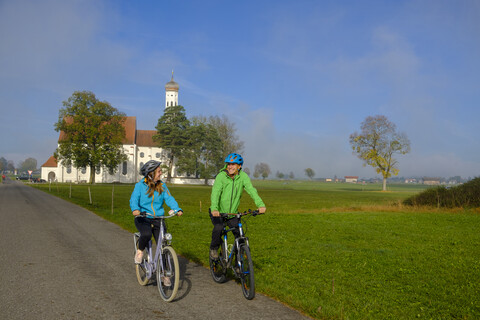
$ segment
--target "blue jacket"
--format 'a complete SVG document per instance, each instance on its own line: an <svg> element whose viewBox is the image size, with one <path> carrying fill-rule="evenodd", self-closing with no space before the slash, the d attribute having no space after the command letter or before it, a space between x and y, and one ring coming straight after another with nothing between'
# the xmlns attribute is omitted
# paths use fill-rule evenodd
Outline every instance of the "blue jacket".
<svg viewBox="0 0 480 320"><path fill-rule="evenodd" d="M163 206L164 202L172 209L176 211L183 211L178 205L176 201L169 191L165 183L162 182L163 191L160 195L156 190L152 198L148 196L148 185L146 184L144 179L141 179L135 186L130 199L130 207L132 211L137 210L141 212L147 212L147 217L162 216L164 215L164 211Z"/></svg>

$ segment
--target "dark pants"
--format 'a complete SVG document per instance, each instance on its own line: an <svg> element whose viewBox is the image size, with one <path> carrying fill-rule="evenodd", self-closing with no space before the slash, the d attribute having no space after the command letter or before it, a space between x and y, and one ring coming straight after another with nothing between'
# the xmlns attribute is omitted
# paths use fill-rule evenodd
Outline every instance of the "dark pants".
<svg viewBox="0 0 480 320"><path fill-rule="evenodd" d="M153 234L155 241L158 245L158 240L160 229L160 219L151 219L144 217L138 217L134 219L136 227L140 233L138 248L143 251L146 247L151 239Z"/></svg>
<svg viewBox="0 0 480 320"><path fill-rule="evenodd" d="M213 217L210 213L210 217L213 225L211 245L210 244L210 249L218 249L220 246L222 242L221 235L222 231L224 228L224 218L220 217ZM234 217L227 220L226 219L226 224L227 224L229 228L233 228L238 227L239 218ZM238 229L232 231L236 239L240 234Z"/></svg>

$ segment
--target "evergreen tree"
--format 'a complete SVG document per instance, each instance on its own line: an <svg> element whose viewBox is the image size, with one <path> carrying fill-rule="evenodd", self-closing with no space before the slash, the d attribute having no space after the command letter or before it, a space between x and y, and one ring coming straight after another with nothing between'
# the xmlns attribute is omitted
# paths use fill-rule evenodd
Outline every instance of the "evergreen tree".
<svg viewBox="0 0 480 320"><path fill-rule="evenodd" d="M178 158L187 146L189 141L187 131L190 126L190 122L186 116L185 110L183 106L177 105L179 106L171 106L166 108L156 127L158 133L152 137L158 144L158 146L166 150L168 161L167 166L168 170L167 175L167 182L171 181L173 174L173 166L176 158Z"/></svg>

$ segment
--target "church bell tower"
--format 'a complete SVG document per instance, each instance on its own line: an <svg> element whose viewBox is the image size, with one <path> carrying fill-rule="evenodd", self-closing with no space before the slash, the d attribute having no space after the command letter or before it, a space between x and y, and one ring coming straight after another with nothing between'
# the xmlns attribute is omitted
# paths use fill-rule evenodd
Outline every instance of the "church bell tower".
<svg viewBox="0 0 480 320"><path fill-rule="evenodd" d="M166 95L165 104L165 108L167 108L171 106L177 106L178 104L178 95L179 87L178 83L175 82L173 76L173 69L172 71L172 77L170 81L165 85L165 91Z"/></svg>

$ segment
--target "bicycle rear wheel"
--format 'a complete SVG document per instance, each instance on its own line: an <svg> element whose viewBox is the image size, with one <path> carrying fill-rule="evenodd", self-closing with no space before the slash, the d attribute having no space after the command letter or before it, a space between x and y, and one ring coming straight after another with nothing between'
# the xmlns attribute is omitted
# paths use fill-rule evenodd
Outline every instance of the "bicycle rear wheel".
<svg viewBox="0 0 480 320"><path fill-rule="evenodd" d="M213 260L209 258L210 269L213 280L218 283L224 283L226 280L226 274L227 270L222 262L223 257L226 250L224 243L222 243L221 247L218 253L219 258Z"/></svg>
<svg viewBox="0 0 480 320"><path fill-rule="evenodd" d="M250 300L254 298L255 294L254 272L253 267L253 263L251 258L251 254L248 246L244 244L240 248L238 256L238 260L240 263L240 277L242 289L244 295L246 299Z"/></svg>
<svg viewBox="0 0 480 320"><path fill-rule="evenodd" d="M165 246L163 249L162 257L158 259L157 270L157 284L159 292L161 296L164 301L168 302L172 301L175 297L177 293L179 286L179 277L180 273L178 260L177 255L174 249L169 246ZM163 267L161 264L163 261Z"/></svg>
<svg viewBox="0 0 480 320"><path fill-rule="evenodd" d="M141 264L137 264L135 265L136 271L137 280L140 285L144 286L148 284L149 280L147 276L147 273L145 265L145 256L147 251L147 247L144 251L144 255L143 260ZM135 248L134 253L136 253L138 246L139 232L137 236L137 234L134 235L135 243Z"/></svg>

